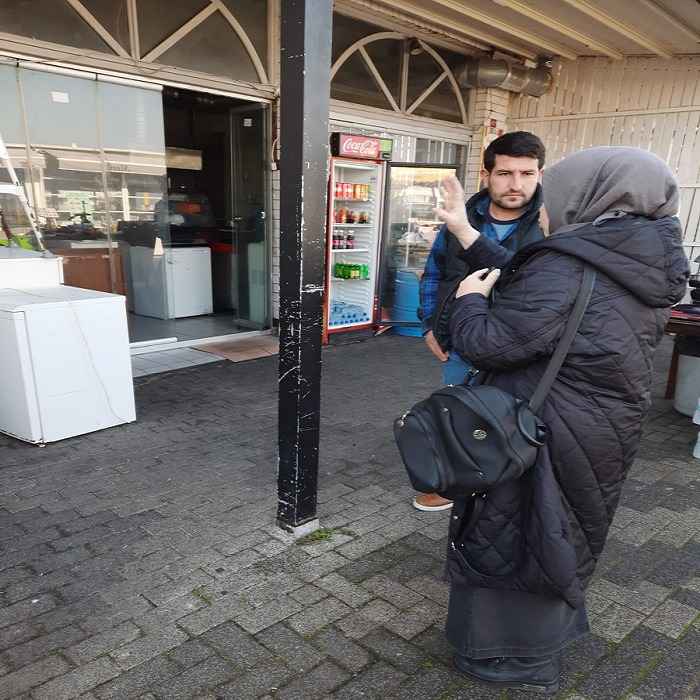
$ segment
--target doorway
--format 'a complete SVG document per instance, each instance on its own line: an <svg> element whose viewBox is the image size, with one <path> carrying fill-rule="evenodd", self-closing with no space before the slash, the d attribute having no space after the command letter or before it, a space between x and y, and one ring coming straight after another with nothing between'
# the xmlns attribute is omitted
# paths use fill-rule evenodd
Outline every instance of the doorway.
<svg viewBox="0 0 700 700"><path fill-rule="evenodd" d="M167 194L155 205L154 218L159 222L160 240L133 245L130 252L133 288L130 327L131 342L147 342L156 338L181 342L267 328L269 324L265 156L267 116L265 105L166 86L163 91L163 114Z"/></svg>

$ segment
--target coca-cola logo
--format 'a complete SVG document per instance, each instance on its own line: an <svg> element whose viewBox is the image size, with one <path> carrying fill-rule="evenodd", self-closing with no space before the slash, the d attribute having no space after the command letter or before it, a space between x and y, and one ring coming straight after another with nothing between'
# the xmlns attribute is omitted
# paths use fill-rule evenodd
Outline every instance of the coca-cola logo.
<svg viewBox="0 0 700 700"><path fill-rule="evenodd" d="M341 139L341 154L358 158L378 158L380 151L380 145L378 139L346 136Z"/></svg>

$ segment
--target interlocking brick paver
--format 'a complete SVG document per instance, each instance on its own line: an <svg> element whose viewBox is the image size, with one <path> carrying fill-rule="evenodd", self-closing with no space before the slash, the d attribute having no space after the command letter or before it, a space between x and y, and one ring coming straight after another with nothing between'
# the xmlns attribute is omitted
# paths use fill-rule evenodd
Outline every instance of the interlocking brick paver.
<svg viewBox="0 0 700 700"><path fill-rule="evenodd" d="M65 660L58 656L50 656L4 676L0 677L0 700L16 696L70 670L70 666Z"/></svg>
<svg viewBox="0 0 700 700"><path fill-rule="evenodd" d="M355 639L362 637L370 632L382 624L396 617L401 612L396 608L383 600L373 600L365 606L356 611L339 621L336 625L349 637Z"/></svg>
<svg viewBox="0 0 700 700"><path fill-rule="evenodd" d="M186 700L193 697L201 691L217 686L227 681L235 675L236 667L228 661L218 657L210 657L199 664L172 678L154 687L154 693L156 697L168 698L168 700Z"/></svg>
<svg viewBox="0 0 700 700"><path fill-rule="evenodd" d="M232 681L217 688L211 695L218 700L251 700L255 698L272 698L264 693L269 692L274 692L292 676L294 672L282 664L273 663L246 673L236 678Z"/></svg>
<svg viewBox="0 0 700 700"><path fill-rule="evenodd" d="M329 595L328 592L308 583L302 587L295 590L290 593L290 597L300 602L300 603L309 605L315 603Z"/></svg>
<svg viewBox="0 0 700 700"><path fill-rule="evenodd" d="M357 673L370 662L370 655L364 648L346 636L334 626L329 626L322 631L310 641L315 646L322 652L353 673Z"/></svg>
<svg viewBox="0 0 700 700"><path fill-rule="evenodd" d="M593 632L613 642L619 643L644 620L644 615L636 612L616 603L612 603L609 607L600 614L591 620L591 628Z"/></svg>
<svg viewBox="0 0 700 700"><path fill-rule="evenodd" d="M330 348L325 354L319 508L322 526L338 528L328 540L302 544L275 525L276 359L239 364L219 363L137 381L138 422L38 449L0 436L0 698L10 695L26 700L36 694L107 700L191 697L201 700L260 698L341 698L501 700L501 691L479 687L450 670L452 650L443 633L449 589L443 578L448 514L419 513L411 507L412 492L393 442L390 420L439 385L440 367L425 350L422 339L382 338ZM659 381L645 434L587 599L593 632L565 650L561 696L590 700L646 700L700 697L696 679L700 600L697 566L700 556L700 471L689 452L698 430L660 398L664 382ZM668 347L659 354L660 380L668 363Z"/></svg>
<svg viewBox="0 0 700 700"><path fill-rule="evenodd" d="M420 669L421 663L425 658L425 652L401 638L384 629L378 629L363 637L361 644L369 649L380 658L408 674L414 673Z"/></svg>
<svg viewBox="0 0 700 700"><path fill-rule="evenodd" d="M114 678L119 675L120 669L109 658L99 658L49 682L32 691L32 697L38 700L70 700L93 688Z"/></svg>
<svg viewBox="0 0 700 700"><path fill-rule="evenodd" d="M298 671L307 670L314 667L323 660L324 656L301 635L282 624L278 624L263 631L257 636L257 640L279 657L283 659L287 665Z"/></svg>
<svg viewBox="0 0 700 700"><path fill-rule="evenodd" d="M83 664L103 654L130 642L142 635L141 629L132 622L128 621L116 627L99 634L89 637L78 644L68 647L63 653L76 664Z"/></svg>
<svg viewBox="0 0 700 700"><path fill-rule="evenodd" d="M303 607L299 602L287 596L285 596L266 605L260 608L248 610L236 616L236 622L248 632L252 634L255 634L281 621L286 619L299 612Z"/></svg>
<svg viewBox="0 0 700 700"><path fill-rule="evenodd" d="M289 618L288 623L294 630L303 635L311 635L327 625L332 623L342 618L351 613L352 609L339 600L330 597L320 601L309 607L307 607L301 612Z"/></svg>
<svg viewBox="0 0 700 700"><path fill-rule="evenodd" d="M366 554L385 547L390 542L378 532L371 532L364 536L343 545L338 548L338 553L347 558L352 559L357 559Z"/></svg>
<svg viewBox="0 0 700 700"><path fill-rule="evenodd" d="M334 572L316 581L315 585L323 589L351 607L359 607L368 602L373 597L371 593Z"/></svg>
<svg viewBox="0 0 700 700"><path fill-rule="evenodd" d="M403 611L403 613L394 617L383 624L389 631L393 632L403 638L409 640L422 632L434 624L446 619L446 609L430 600L424 600L416 605Z"/></svg>
<svg viewBox="0 0 700 700"><path fill-rule="evenodd" d="M35 638L22 644L15 645L3 653L2 659L14 668L18 668L43 657L56 650L62 649L85 638L86 634L78 626L71 625Z"/></svg>
<svg viewBox="0 0 700 700"><path fill-rule="evenodd" d="M94 694L102 700L122 700L126 698L138 697L148 691L148 689L182 672L182 667L165 656L158 656L148 661L136 666L120 675L116 678L94 689Z"/></svg>
<svg viewBox="0 0 700 700"><path fill-rule="evenodd" d="M275 695L282 700L314 700L324 697L350 678L349 674L331 662L326 661L311 671L306 673L283 688Z"/></svg>
<svg viewBox="0 0 700 700"><path fill-rule="evenodd" d="M113 651L110 655L123 670L127 670L176 647L187 639L186 635L175 627L161 629L158 633L150 633Z"/></svg>
<svg viewBox="0 0 700 700"><path fill-rule="evenodd" d="M673 600L667 600L658 607L650 617L645 620L645 625L674 639L678 639L689 626L695 620L700 616L700 610L696 609Z"/></svg>
<svg viewBox="0 0 700 700"><path fill-rule="evenodd" d="M48 594L44 594L34 598L28 599L0 609L0 628L24 621L37 616L56 607L56 603L54 597Z"/></svg>
<svg viewBox="0 0 700 700"><path fill-rule="evenodd" d="M191 668L215 653L213 649L206 645L198 638L185 642L168 653L168 658L185 668Z"/></svg>
<svg viewBox="0 0 700 700"><path fill-rule="evenodd" d="M387 698L391 696L406 676L403 672L383 662L379 661L368 668L360 675L345 685L334 694L334 700L357 700Z"/></svg>
<svg viewBox="0 0 700 700"><path fill-rule="evenodd" d="M234 623L228 622L209 631L198 639L211 646L222 656L234 662L236 666L242 669L249 669L255 666L271 662L273 658L269 651L257 641Z"/></svg>
<svg viewBox="0 0 700 700"><path fill-rule="evenodd" d="M620 604L638 612L648 615L652 613L664 598L659 598L658 595L650 595L643 592L638 585L633 588L627 588L619 586L604 579L597 579L590 587L590 592L598 595Z"/></svg>
<svg viewBox="0 0 700 700"><path fill-rule="evenodd" d="M383 575L376 575L362 583L363 587L395 606L404 609L416 604L423 600L423 596L416 592Z"/></svg>
<svg viewBox="0 0 700 700"><path fill-rule="evenodd" d="M310 583L342 567L348 563L347 559L333 551L314 558L310 558L299 567L298 574L305 582Z"/></svg>
<svg viewBox="0 0 700 700"><path fill-rule="evenodd" d="M229 620L230 620L246 611L252 610L252 606L241 596L231 596L227 598L222 598L216 601L211 606L205 606L196 612L179 619L178 625L191 634L198 635Z"/></svg>

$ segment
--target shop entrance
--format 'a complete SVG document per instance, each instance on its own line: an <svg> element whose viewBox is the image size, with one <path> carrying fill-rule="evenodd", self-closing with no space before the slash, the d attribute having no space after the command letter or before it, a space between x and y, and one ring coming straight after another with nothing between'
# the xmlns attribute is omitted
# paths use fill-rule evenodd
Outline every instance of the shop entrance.
<svg viewBox="0 0 700 700"><path fill-rule="evenodd" d="M0 62L0 93L3 97L0 131L5 147L0 172L2 228L0 244L33 245L27 238L26 217L31 215L44 248L61 257L65 285L126 296L131 344L167 346L268 327L269 283L265 207L266 196L265 155L267 112L263 104L77 71ZM28 212L22 212L20 193L26 198ZM10 179L8 164L15 175Z"/></svg>
<svg viewBox="0 0 700 700"><path fill-rule="evenodd" d="M231 98L166 87L163 92L163 114L167 194L155 205L154 215L162 235L162 255L157 241L151 246L135 246L131 250L133 305L130 321L132 342L146 341L156 338L176 338L179 342L220 336L247 330L265 328L268 322L266 225L264 159L265 115L264 105L247 103ZM141 257L150 274L155 263L163 268L163 273L148 278L155 284L142 284L147 276L134 256Z"/></svg>

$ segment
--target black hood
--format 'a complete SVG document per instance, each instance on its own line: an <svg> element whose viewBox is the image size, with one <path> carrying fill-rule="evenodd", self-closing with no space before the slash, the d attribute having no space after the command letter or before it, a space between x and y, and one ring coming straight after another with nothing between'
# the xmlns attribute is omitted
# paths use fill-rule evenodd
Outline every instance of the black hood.
<svg viewBox="0 0 700 700"><path fill-rule="evenodd" d="M554 235L542 242L529 246L518 255L529 256L542 250L555 250L581 259L627 289L647 305L653 307L667 307L679 302L686 292L689 273L688 261L681 245L682 233L679 220L675 217L666 217L655 220L631 216L605 220L597 224L586 224L574 230Z"/></svg>

